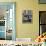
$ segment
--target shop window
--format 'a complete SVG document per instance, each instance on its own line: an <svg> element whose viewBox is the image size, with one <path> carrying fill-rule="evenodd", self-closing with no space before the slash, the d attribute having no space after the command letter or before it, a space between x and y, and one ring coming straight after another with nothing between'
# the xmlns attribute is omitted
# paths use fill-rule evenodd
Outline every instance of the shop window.
<svg viewBox="0 0 46 46"><path fill-rule="evenodd" d="M10 3L6 2L2 2L4 3L0 3L0 40L15 40L15 3L11 2L12 3L8 2Z"/></svg>

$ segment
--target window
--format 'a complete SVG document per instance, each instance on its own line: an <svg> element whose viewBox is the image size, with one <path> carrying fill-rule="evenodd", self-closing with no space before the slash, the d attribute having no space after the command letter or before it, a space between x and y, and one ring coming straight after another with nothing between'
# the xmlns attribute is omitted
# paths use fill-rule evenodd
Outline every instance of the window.
<svg viewBox="0 0 46 46"><path fill-rule="evenodd" d="M0 3L0 40L15 40L15 3L10 2L12 3L10 3L6 2L8 3L4 2L6 3L2 2L4 3Z"/></svg>
<svg viewBox="0 0 46 46"><path fill-rule="evenodd" d="M45 32L46 32L46 11L40 11L39 14L39 35Z"/></svg>
<svg viewBox="0 0 46 46"><path fill-rule="evenodd" d="M39 0L39 3L42 4L46 4L46 0Z"/></svg>

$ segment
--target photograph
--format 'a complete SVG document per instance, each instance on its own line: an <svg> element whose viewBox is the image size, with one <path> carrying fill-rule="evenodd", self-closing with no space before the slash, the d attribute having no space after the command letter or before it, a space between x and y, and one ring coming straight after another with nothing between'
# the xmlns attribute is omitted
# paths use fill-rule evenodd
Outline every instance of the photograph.
<svg viewBox="0 0 46 46"><path fill-rule="evenodd" d="M30 10L23 10L22 15L22 22L25 23L32 23L32 11Z"/></svg>

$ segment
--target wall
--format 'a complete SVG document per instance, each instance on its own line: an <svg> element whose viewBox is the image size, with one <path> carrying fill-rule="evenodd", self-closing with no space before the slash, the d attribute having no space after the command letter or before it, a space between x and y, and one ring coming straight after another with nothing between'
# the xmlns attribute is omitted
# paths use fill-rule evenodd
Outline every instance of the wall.
<svg viewBox="0 0 46 46"><path fill-rule="evenodd" d="M16 6L18 7L17 10L18 10L17 13L18 13L16 19L17 17L17 37L19 37L19 38L21 37L24 38L22 37L26 38L24 37L29 38L36 38L38 36L39 32L39 21L38 23L39 18L37 17L39 17L38 12L39 8L38 10L38 5L37 0L36 1L34 0L22 0L18 1L18 3L16 1L16 4L19 4ZM23 9L28 9L32 10L32 14L33 12L32 17L33 15L32 23L30 24L23 24L22 21L22 13Z"/></svg>
<svg viewBox="0 0 46 46"><path fill-rule="evenodd" d="M44 5L40 4L38 4L38 0L2 0L4 1L0 1L1 2L16 2L16 37L19 38L26 38L24 37L29 38L36 38L38 36L39 32L39 10L46 10L46 5L42 4ZM28 23L24 24L22 22L22 12L24 9L28 9L32 10L33 15L32 13L33 18L32 16L33 20L32 18L32 23L30 24L26 24Z"/></svg>

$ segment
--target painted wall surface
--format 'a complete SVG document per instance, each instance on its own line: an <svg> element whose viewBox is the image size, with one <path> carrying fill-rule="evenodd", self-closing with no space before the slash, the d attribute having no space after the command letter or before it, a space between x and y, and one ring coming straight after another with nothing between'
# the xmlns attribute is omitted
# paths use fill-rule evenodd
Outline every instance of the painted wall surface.
<svg viewBox="0 0 46 46"><path fill-rule="evenodd" d="M36 38L39 34L39 10L46 10L46 5L44 4L38 4L38 0L2 0L4 1L0 0L0 2L16 2L16 37L19 38ZM26 22L26 24L22 23L22 12L24 9L28 9L32 10L32 14L33 12L32 17L33 15L32 19L32 23L31 24L27 24Z"/></svg>

